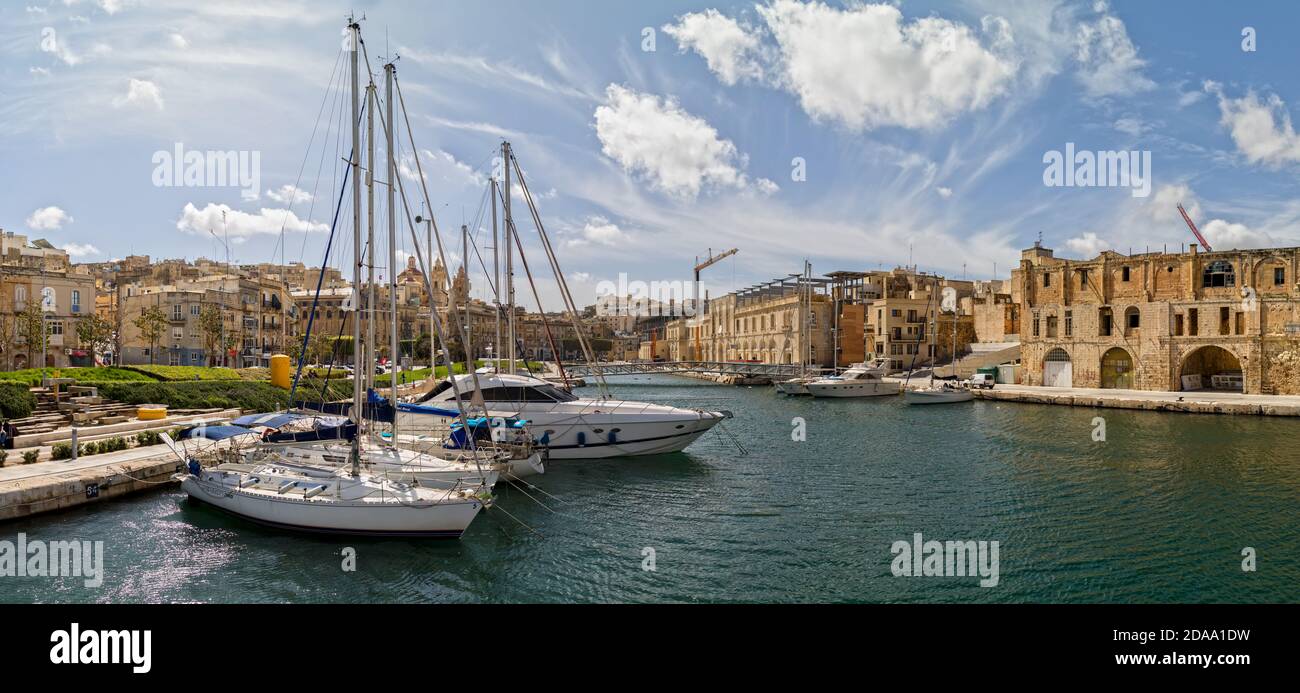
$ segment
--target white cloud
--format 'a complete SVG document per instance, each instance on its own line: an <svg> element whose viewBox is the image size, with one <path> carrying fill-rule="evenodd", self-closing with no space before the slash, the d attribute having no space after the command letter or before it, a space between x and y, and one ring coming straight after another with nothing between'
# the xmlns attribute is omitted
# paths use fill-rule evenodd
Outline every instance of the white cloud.
<svg viewBox="0 0 1300 693"><path fill-rule="evenodd" d="M174 47L183 49L189 47L190 43L181 33L173 33L168 37Z"/></svg>
<svg viewBox="0 0 1300 693"><path fill-rule="evenodd" d="M292 232L323 232L328 230L328 225L301 219L289 210L263 208L256 214L233 209L226 205L209 203L201 211L191 203L187 203L176 225L178 230L207 236L211 230L219 235L227 234L233 239L262 235L278 235L282 229ZM223 211L225 218L223 226Z"/></svg>
<svg viewBox="0 0 1300 693"><path fill-rule="evenodd" d="M308 192L289 184L284 184L278 190L270 189L266 191L267 196L274 201L283 204L290 205L302 202L310 202L314 197Z"/></svg>
<svg viewBox="0 0 1300 693"><path fill-rule="evenodd" d="M1158 187L1145 206L1145 210L1151 221L1159 223L1168 223L1181 225L1185 224L1177 210L1178 204L1182 204L1194 221L1200 218L1202 211L1199 200L1186 183L1165 185Z"/></svg>
<svg viewBox="0 0 1300 693"><path fill-rule="evenodd" d="M1109 9L1103 1L1095 5L1096 11L1104 14L1094 22L1083 22L1078 26L1074 39L1074 56L1079 65L1075 76L1083 86L1088 96L1095 97L1125 95L1152 89L1156 85L1141 73L1147 63L1138 56L1138 50L1129 37L1124 23L1116 17L1107 13Z"/></svg>
<svg viewBox="0 0 1300 693"><path fill-rule="evenodd" d="M1243 97L1236 99L1228 98L1217 83L1207 82L1204 90L1217 94L1221 117L1221 123L1229 132L1239 151L1252 163L1259 163L1275 167L1283 164L1300 162L1300 136L1295 132L1290 115L1285 104L1275 93L1262 100L1252 89Z"/></svg>
<svg viewBox="0 0 1300 693"><path fill-rule="evenodd" d="M730 140L720 138L716 130L706 121L683 110L675 100L638 92L612 83L606 90L607 102L595 110L596 131L604 153L628 171L644 175L653 187L673 195L693 198L705 187L744 189L749 183L742 170L747 161Z"/></svg>
<svg viewBox="0 0 1300 693"><path fill-rule="evenodd" d="M935 129L963 112L981 109L1005 93L1020 64L1010 53L1013 43L1008 22L990 17L983 27L990 43L987 48L968 26L935 16L905 21L899 9L890 5L853 4L842 10L819 2L801 3L794 0L777 0L757 9L777 42L778 84L797 96L806 112L814 118L838 122L856 130L895 126L911 129Z"/></svg>
<svg viewBox="0 0 1300 693"><path fill-rule="evenodd" d="M1213 219L1199 228L1213 249L1221 250L1274 247L1276 243L1269 234L1254 230L1244 224L1230 222L1220 219Z"/></svg>
<svg viewBox="0 0 1300 693"><path fill-rule="evenodd" d="M55 205L34 210L26 219L26 224L30 229L43 231L60 229L66 224L75 221L65 211Z"/></svg>
<svg viewBox="0 0 1300 693"><path fill-rule="evenodd" d="M1066 247L1072 252L1084 259L1093 259L1103 251L1112 247L1110 242L1100 238L1093 232L1087 232L1078 237L1071 238L1066 241Z"/></svg>
<svg viewBox="0 0 1300 693"><path fill-rule="evenodd" d="M98 248L91 244L66 243L61 247L70 256L74 258L92 255L98 255L100 252Z"/></svg>
<svg viewBox="0 0 1300 693"><path fill-rule="evenodd" d="M951 188L945 187L938 187L937 192L941 197L946 199L951 197L953 192Z"/></svg>
<svg viewBox="0 0 1300 693"><path fill-rule="evenodd" d="M112 15L121 10L123 6L122 0L97 0L98 6L108 14Z"/></svg>
<svg viewBox="0 0 1300 693"><path fill-rule="evenodd" d="M576 247L593 244L607 246L615 246L627 240L626 234L620 229L618 225L601 216L594 216L587 219L578 238L570 239L567 244L572 247Z"/></svg>
<svg viewBox="0 0 1300 693"><path fill-rule="evenodd" d="M1136 118L1127 117L1118 119L1113 123L1113 127L1118 131L1136 137L1141 136L1148 128L1141 120Z"/></svg>
<svg viewBox="0 0 1300 693"><path fill-rule="evenodd" d="M743 79L762 79L764 72L760 59L761 43L760 38L734 20L721 14L715 9L709 9L702 13L688 13L677 18L677 23L664 25L661 29L676 40L682 53L691 49L704 58L710 70L715 73L724 84L733 85Z"/></svg>
<svg viewBox="0 0 1300 693"><path fill-rule="evenodd" d="M449 184L457 186L481 188L487 184L487 177L469 165L460 161L452 154L443 150L435 150L421 149L418 168L414 157L408 154L401 156L398 161L398 171L401 176L418 184L419 180L418 172L422 169L431 187L430 195L433 194L432 185ZM407 190L407 196L411 201L422 199L422 193L418 190Z"/></svg>
<svg viewBox="0 0 1300 693"><path fill-rule="evenodd" d="M51 74L49 69L42 67L29 67L29 73L35 76L40 77L47 77Z"/></svg>
<svg viewBox="0 0 1300 693"><path fill-rule="evenodd" d="M129 105L150 106L160 111L165 108L159 87L153 81L131 78L129 81L127 94L114 100L114 105L118 108Z"/></svg>

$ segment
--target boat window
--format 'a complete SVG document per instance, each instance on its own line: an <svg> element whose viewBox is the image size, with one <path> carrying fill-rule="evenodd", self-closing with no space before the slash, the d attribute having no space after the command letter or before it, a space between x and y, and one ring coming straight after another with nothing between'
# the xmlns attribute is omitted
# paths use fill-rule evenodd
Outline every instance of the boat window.
<svg viewBox="0 0 1300 693"><path fill-rule="evenodd" d="M437 385L427 394L420 398L419 402L426 402L441 393L451 388L452 384L450 378L441 382Z"/></svg>
<svg viewBox="0 0 1300 693"><path fill-rule="evenodd" d="M554 400L561 402L576 401L578 397L567 391L554 385L547 385L537 386L532 389L544 393Z"/></svg>

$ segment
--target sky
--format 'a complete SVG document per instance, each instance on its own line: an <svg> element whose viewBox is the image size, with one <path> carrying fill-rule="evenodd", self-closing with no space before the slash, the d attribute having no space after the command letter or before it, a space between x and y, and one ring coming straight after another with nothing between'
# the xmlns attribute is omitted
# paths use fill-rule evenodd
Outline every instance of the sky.
<svg viewBox="0 0 1300 693"><path fill-rule="evenodd" d="M86 263L136 255L257 261L323 261L348 148L344 23L355 11L381 96L384 58L393 57L412 132L399 123L395 153L413 214L425 213L409 137L413 138L449 263L459 265L462 223L475 231L474 296L488 296L479 257L491 267L491 237L484 192L502 139L511 141L578 306L592 302L602 281L689 281L697 256L740 248L704 273L704 288L716 294L800 271L805 257L819 273L908 265L958 278L1004 278L1036 239L1065 257L1090 258L1105 249L1138 253L1195 242L1175 207L1182 203L1215 249L1300 245L1300 142L1292 118L1300 109L1300 46L1285 29L1300 23L1300 5L1291 2L1183 3L999 0L924 2L512 2L65 0L0 2L0 228L50 240ZM1084 172L1052 176L1051 161L1067 153L1132 152L1132 176L1105 187ZM257 176L167 180L179 152L238 152ZM530 218L517 195L514 215L546 309L560 306ZM345 267L351 256L351 192L347 192L329 264ZM382 165L377 188L380 275L388 265ZM401 222L398 263L415 247ZM535 305L521 277L519 302Z"/></svg>

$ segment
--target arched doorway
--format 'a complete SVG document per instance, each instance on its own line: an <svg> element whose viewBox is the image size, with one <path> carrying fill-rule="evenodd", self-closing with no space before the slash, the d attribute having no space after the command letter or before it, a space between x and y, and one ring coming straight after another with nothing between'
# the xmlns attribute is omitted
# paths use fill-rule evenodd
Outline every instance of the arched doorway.
<svg viewBox="0 0 1300 693"><path fill-rule="evenodd" d="M1181 390L1207 389L1239 392L1243 390L1242 368L1239 359L1231 352L1219 346L1207 345L1193 350L1184 357L1180 370Z"/></svg>
<svg viewBox="0 0 1300 693"><path fill-rule="evenodd" d="M1102 356L1101 367L1101 387L1109 389L1134 389L1134 373L1132 356L1124 349L1116 347L1110 349Z"/></svg>
<svg viewBox="0 0 1300 693"><path fill-rule="evenodd" d="M1072 363L1068 352L1060 348L1054 348L1045 356L1043 366L1043 385L1047 387L1072 387Z"/></svg>

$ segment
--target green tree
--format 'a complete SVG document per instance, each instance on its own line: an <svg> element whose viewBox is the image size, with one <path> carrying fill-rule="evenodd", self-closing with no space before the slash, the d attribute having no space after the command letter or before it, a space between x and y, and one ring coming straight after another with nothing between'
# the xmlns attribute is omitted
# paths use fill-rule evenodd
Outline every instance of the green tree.
<svg viewBox="0 0 1300 693"><path fill-rule="evenodd" d="M213 305L204 305L200 312L198 323L203 337L205 351L208 356L208 366L216 367L219 353L225 346L222 342L223 330L223 317L220 307Z"/></svg>
<svg viewBox="0 0 1300 693"><path fill-rule="evenodd" d="M79 341L82 346L91 350L94 355L102 354L113 342L115 331L113 324L95 313L79 320L76 326L76 330Z"/></svg>
<svg viewBox="0 0 1300 693"><path fill-rule="evenodd" d="M157 345L164 335L168 319L163 310L156 305L145 309L141 315L133 319L134 326L139 330L141 339L149 344L149 364L153 365Z"/></svg>
<svg viewBox="0 0 1300 693"><path fill-rule="evenodd" d="M29 366L38 366L35 362L35 351L41 348L49 334L50 329L40 305L40 301L28 300L23 310L14 315L16 334L27 344ZM46 364L38 364L42 367Z"/></svg>

